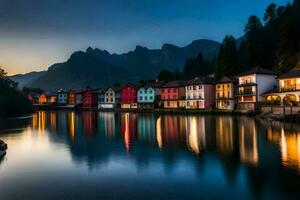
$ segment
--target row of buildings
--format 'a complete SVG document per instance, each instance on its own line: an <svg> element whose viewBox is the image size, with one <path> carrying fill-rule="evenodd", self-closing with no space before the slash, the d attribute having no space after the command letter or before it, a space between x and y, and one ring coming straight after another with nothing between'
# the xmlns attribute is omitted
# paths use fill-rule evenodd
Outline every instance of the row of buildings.
<svg viewBox="0 0 300 200"><path fill-rule="evenodd" d="M189 81L173 81L165 83L158 81L147 81L139 85L127 84L122 87L109 87L105 89L93 89L88 87L83 90L59 90L54 94L50 94L44 93L37 96L30 94L27 96L36 104L53 104L63 106L79 106L83 108L88 108L111 109L117 108L126 109L152 109L156 108L175 109L183 108L184 109L206 109L215 108L223 110L228 110L255 111L260 104L283 105L298 105L300 94L300 71L294 70L279 76L273 71L264 68L254 67L235 77L223 77L217 81L210 77L197 77Z"/></svg>

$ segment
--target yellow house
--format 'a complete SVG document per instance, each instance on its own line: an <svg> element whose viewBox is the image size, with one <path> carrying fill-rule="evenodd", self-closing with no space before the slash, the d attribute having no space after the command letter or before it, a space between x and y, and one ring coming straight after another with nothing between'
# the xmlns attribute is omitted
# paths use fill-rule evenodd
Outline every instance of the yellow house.
<svg viewBox="0 0 300 200"><path fill-rule="evenodd" d="M47 102L47 97L45 93L41 93L43 94L40 94L38 101L40 105L48 103Z"/></svg>
<svg viewBox="0 0 300 200"><path fill-rule="evenodd" d="M269 91L262 95L265 99L267 104L276 105L289 105L287 106L294 105L299 105L300 99L300 69L294 69L284 74L283 74L278 77L278 88Z"/></svg>
<svg viewBox="0 0 300 200"><path fill-rule="evenodd" d="M233 110L235 106L235 90L234 79L229 78L225 76L224 76L216 83L215 87L216 95L215 93L216 101L216 108L222 110Z"/></svg>

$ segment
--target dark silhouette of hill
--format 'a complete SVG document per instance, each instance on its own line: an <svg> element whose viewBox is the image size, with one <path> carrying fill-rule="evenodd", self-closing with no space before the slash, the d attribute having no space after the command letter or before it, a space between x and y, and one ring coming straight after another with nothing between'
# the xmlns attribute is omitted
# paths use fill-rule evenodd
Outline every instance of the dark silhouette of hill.
<svg viewBox="0 0 300 200"><path fill-rule="evenodd" d="M39 73L35 73L35 78L31 73L13 76L11 78L22 86L33 87L39 87L48 90L54 90L60 88L81 88L88 85L92 87L104 87L113 84L117 81L123 83L130 81L134 82L143 79L153 79L161 69L166 69L173 70L177 68L183 68L184 64L188 58L192 58L201 52L206 59L212 59L216 54L220 44L217 42L209 40L196 40L184 47L180 47L170 44L164 44L161 49L149 49L138 45L134 50L127 53L119 54L112 54L105 50L101 50L97 48L87 48L86 52L80 51L73 53L69 59L65 62L55 64L49 67L47 71Z"/></svg>

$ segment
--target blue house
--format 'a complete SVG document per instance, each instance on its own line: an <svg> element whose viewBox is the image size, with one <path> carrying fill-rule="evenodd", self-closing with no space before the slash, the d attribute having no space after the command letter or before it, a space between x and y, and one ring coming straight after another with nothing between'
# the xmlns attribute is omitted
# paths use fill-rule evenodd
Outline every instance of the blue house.
<svg viewBox="0 0 300 200"><path fill-rule="evenodd" d="M154 107L156 93L154 88L150 86L142 86L144 87L140 87L138 91L137 96L138 108L143 109L153 109Z"/></svg>

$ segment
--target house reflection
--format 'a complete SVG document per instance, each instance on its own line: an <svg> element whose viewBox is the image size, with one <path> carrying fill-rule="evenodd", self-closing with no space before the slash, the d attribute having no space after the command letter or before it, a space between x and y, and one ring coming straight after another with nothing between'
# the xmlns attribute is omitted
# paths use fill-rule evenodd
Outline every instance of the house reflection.
<svg viewBox="0 0 300 200"><path fill-rule="evenodd" d="M216 142L218 151L222 154L228 156L232 154L234 150L234 126L233 122L234 122L232 117L220 116L222 117L216 117Z"/></svg>
<svg viewBox="0 0 300 200"><path fill-rule="evenodd" d="M161 116L157 118L156 123L156 138L159 149L162 149L163 145L162 136L162 118Z"/></svg>
<svg viewBox="0 0 300 200"><path fill-rule="evenodd" d="M56 112L50 112L50 126L51 130L55 131L56 129L57 123Z"/></svg>
<svg viewBox="0 0 300 200"><path fill-rule="evenodd" d="M157 130L159 131L157 134L158 141L159 145L160 148L169 147L178 147L183 146L181 147L186 147L186 142L185 125L186 127L185 121L183 116L173 116L168 115L164 116L161 116L161 118L158 118L157 125Z"/></svg>
<svg viewBox="0 0 300 200"><path fill-rule="evenodd" d="M43 134L45 133L46 123L46 115L45 111L40 111L36 113L35 113L32 118L32 127L35 129L37 129L39 134Z"/></svg>
<svg viewBox="0 0 300 200"><path fill-rule="evenodd" d="M129 151L131 148L133 141L133 140L137 139L136 124L136 114L132 113L125 113L121 115L121 131L123 138L126 150Z"/></svg>
<svg viewBox="0 0 300 200"><path fill-rule="evenodd" d="M189 116L191 117L186 117L186 137L187 145L191 151L197 154L199 154L201 150L206 148L206 141L205 122L204 117Z"/></svg>
<svg viewBox="0 0 300 200"><path fill-rule="evenodd" d="M280 146L281 160L282 164L287 167L290 168L294 169L300 172L300 127L289 125L291 124L286 124L284 125L278 122L273 122L272 126L268 128L267 132L267 136L268 140L277 144Z"/></svg>
<svg viewBox="0 0 300 200"><path fill-rule="evenodd" d="M99 113L99 120L100 124L99 125L99 129L100 127L102 132L103 131L106 138L109 139L114 139L116 137L116 133L117 125L115 117L115 113L107 112L103 112L105 113Z"/></svg>
<svg viewBox="0 0 300 200"><path fill-rule="evenodd" d="M239 142L240 158L242 162L253 165L257 165L259 160L258 150L257 137L257 127L254 119L241 117L239 121Z"/></svg>
<svg viewBox="0 0 300 200"><path fill-rule="evenodd" d="M74 142L75 128L75 112L69 112L68 115L68 126L69 134L72 142L73 140Z"/></svg>
<svg viewBox="0 0 300 200"><path fill-rule="evenodd" d="M155 120L154 115L150 114L142 114L137 116L137 130L138 138L140 142L144 142L148 144L154 144L156 143L155 132Z"/></svg>
<svg viewBox="0 0 300 200"><path fill-rule="evenodd" d="M83 123L84 131L86 135L91 136L97 131L97 112L91 111L84 111L83 114Z"/></svg>

